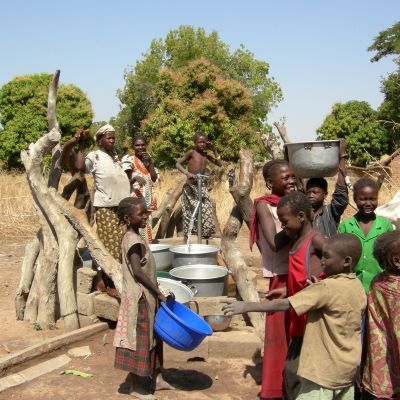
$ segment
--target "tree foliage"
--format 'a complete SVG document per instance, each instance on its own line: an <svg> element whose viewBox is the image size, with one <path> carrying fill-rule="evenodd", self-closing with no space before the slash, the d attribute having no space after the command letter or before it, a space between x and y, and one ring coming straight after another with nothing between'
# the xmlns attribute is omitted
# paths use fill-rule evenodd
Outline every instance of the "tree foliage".
<svg viewBox="0 0 400 400"><path fill-rule="evenodd" d="M192 61L177 72L165 67L159 71L155 93L157 101L157 106L142 122L141 128L147 136L153 139L149 150L158 162L159 167L169 167L174 165L177 158L183 155L183 151L193 145L193 134L199 130L205 132L219 150L221 155L224 159L231 160L235 158L241 146L251 146L254 142L253 128L250 123L252 101L248 91L242 84L236 81L224 79L220 70L204 58Z"/></svg>
<svg viewBox="0 0 400 400"><path fill-rule="evenodd" d="M149 124L140 124L143 120L148 119L150 114L160 107L160 85L166 84L159 79L165 79L165 73L160 73L160 69L167 68L172 73L177 73L192 61L201 58L206 59L217 68L220 79L238 81L231 86L235 86L239 83L246 88L253 104L248 112L248 123L256 130L261 130L266 122L267 114L274 105L283 98L279 85L269 75L269 64L263 61L256 60L253 54L242 46L232 53L229 48L219 37L215 30L208 35L203 28L196 29L189 26L182 26L177 29L170 31L164 39L152 40L149 49L141 61L137 62L134 68L126 71L125 76L125 88L118 93L122 108L117 119L117 124L122 134L122 139L132 136ZM192 126L198 123L192 120ZM191 120L185 117L187 123ZM157 134L153 130L152 135Z"/></svg>
<svg viewBox="0 0 400 400"><path fill-rule="evenodd" d="M327 140L341 138L346 138L347 148L351 161L354 165L365 166L368 162L379 158L388 151L389 147L388 139L385 130L378 120L378 114L366 101L350 101L346 103L336 103L333 107L331 112L325 119L323 123L317 130L318 135L318 139Z"/></svg>
<svg viewBox="0 0 400 400"><path fill-rule="evenodd" d="M17 167L21 166L20 155L21 150L27 149L30 143L34 142L47 131L47 103L48 89L53 75L43 73L17 77L0 88L0 122L2 126L0 133L0 162L5 168ZM60 85L57 95L57 117L64 141L69 139L79 129L90 127L93 114L91 105L85 94L74 85Z"/></svg>
<svg viewBox="0 0 400 400"><path fill-rule="evenodd" d="M400 52L400 22L396 22L392 27L380 32L371 45L367 50L375 52L375 55L371 58L371 62L377 62L382 58L391 55L395 55L397 63L398 63Z"/></svg>

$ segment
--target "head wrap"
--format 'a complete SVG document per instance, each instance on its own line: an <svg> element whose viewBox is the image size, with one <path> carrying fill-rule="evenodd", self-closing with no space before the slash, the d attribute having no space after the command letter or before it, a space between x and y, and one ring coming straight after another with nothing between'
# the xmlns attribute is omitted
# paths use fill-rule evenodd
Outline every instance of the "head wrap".
<svg viewBox="0 0 400 400"><path fill-rule="evenodd" d="M111 132L115 132L115 130L113 126L109 124L107 124L103 126L96 132L96 141L99 141L102 136L106 133Z"/></svg>

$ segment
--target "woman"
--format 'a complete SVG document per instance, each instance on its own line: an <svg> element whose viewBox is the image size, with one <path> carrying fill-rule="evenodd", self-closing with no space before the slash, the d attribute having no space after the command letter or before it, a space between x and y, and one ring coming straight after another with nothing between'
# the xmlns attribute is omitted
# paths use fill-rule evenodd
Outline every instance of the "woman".
<svg viewBox="0 0 400 400"><path fill-rule="evenodd" d="M78 170L92 173L94 179L95 189L93 203L98 236L108 251L116 260L121 261L121 241L125 231L125 227L120 221L117 214L118 206L119 202L130 195L130 183L122 167L114 148L115 138L115 129L107 123L96 132L96 142L99 150L91 151L85 158L84 154L85 142L87 135L87 131L78 132L75 136L75 141L71 141L64 147L63 152L70 152L74 143L79 143L79 149L76 155L76 159L75 163ZM110 279L103 274L103 278L105 282L105 286L100 282L98 289L104 291L106 287L114 287ZM106 289L110 295L116 295L115 290Z"/></svg>
<svg viewBox="0 0 400 400"><path fill-rule="evenodd" d="M152 243L152 228L151 213L157 209L157 205L154 185L159 178L159 171L154 166L147 152L147 146L143 136L134 136L133 143L134 155L125 155L122 159L122 166L126 173L131 183L131 196L139 198L143 198L144 200L149 217L145 228L139 230L141 237L149 243Z"/></svg>

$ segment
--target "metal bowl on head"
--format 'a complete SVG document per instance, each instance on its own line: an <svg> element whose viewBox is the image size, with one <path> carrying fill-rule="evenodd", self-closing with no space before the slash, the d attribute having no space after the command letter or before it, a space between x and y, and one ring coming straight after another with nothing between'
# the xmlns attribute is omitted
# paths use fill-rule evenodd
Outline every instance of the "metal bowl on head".
<svg viewBox="0 0 400 400"><path fill-rule="evenodd" d="M233 316L219 315L206 315L203 317L206 322L212 327L213 331L223 331L229 328L232 317Z"/></svg>

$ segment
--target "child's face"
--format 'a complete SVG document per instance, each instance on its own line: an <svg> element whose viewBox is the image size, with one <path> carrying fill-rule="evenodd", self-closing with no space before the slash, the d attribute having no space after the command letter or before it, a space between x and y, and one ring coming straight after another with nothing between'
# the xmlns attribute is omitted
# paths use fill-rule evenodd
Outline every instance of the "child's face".
<svg viewBox="0 0 400 400"><path fill-rule="evenodd" d="M205 136L196 136L194 140L194 142L196 150L200 150L203 151L206 149L207 145L207 140Z"/></svg>
<svg viewBox="0 0 400 400"><path fill-rule="evenodd" d="M145 228L148 217L148 213L144 204L139 204L139 205L132 207L131 212L130 214L125 216L125 220L128 225L132 227L137 229L140 228Z"/></svg>
<svg viewBox="0 0 400 400"><path fill-rule="evenodd" d="M358 209L360 213L367 215L373 213L377 207L378 203L378 192L375 188L366 186L361 188L356 192L354 194L354 200Z"/></svg>
<svg viewBox="0 0 400 400"><path fill-rule="evenodd" d="M321 264L323 271L327 276L336 275L345 272L347 266L349 269L350 267L351 258L345 257L342 255L340 251L337 251L336 246L339 244L333 244L328 241L323 246L322 253Z"/></svg>
<svg viewBox="0 0 400 400"><path fill-rule="evenodd" d="M292 238L297 236L301 229L303 225L305 218L304 213L300 212L298 215L294 214L290 208L286 205L277 208L277 214L279 219L281 223L282 229L284 231L285 235Z"/></svg>
<svg viewBox="0 0 400 400"><path fill-rule="evenodd" d="M283 196L288 193L294 191L296 188L296 179L294 173L292 169L289 165L284 165L277 169L272 173L271 178L267 182L267 186L271 191L273 193L279 196Z"/></svg>
<svg viewBox="0 0 400 400"><path fill-rule="evenodd" d="M316 187L311 187L306 190L306 195L310 201L313 208L319 208L323 203L325 199L327 194L322 188L315 186Z"/></svg>
<svg viewBox="0 0 400 400"><path fill-rule="evenodd" d="M400 275L400 253L399 253L392 255L390 264L385 267L385 270L389 273L395 275Z"/></svg>

